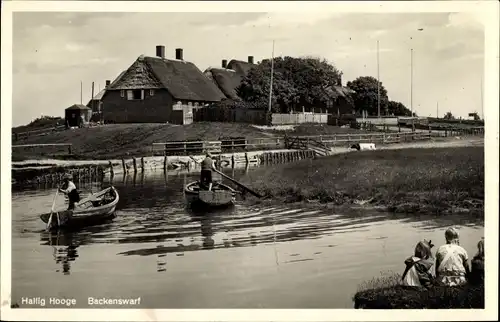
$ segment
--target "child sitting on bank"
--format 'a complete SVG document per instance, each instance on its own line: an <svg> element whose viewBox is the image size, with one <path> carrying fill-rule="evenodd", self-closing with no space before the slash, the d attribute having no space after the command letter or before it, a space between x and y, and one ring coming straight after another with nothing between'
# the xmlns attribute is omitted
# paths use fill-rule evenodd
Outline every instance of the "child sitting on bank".
<svg viewBox="0 0 500 322"><path fill-rule="evenodd" d="M476 285L484 283L484 238L482 238L478 243L477 248L478 246L478 251L471 261L471 271L469 275L469 283Z"/></svg>
<svg viewBox="0 0 500 322"><path fill-rule="evenodd" d="M414 255L405 260L406 268L402 277L402 285L410 287L429 287L433 285L433 277L431 268L434 264L432 258L431 248L434 246L430 240L429 241L423 240L416 245Z"/></svg>

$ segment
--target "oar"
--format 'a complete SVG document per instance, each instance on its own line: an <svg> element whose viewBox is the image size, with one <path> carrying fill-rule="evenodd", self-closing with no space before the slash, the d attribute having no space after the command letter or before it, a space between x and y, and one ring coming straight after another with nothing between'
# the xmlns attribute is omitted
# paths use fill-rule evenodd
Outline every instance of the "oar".
<svg viewBox="0 0 500 322"><path fill-rule="evenodd" d="M56 193L53 200L53 204L52 204L50 216L48 221L47 226L46 228L48 229L49 228L52 221L52 218L54 210L55 204L59 191L59 187L58 185L56 192Z"/></svg>
<svg viewBox="0 0 500 322"><path fill-rule="evenodd" d="M260 197L258 198L263 198L263 196L244 185L232 178L226 175L220 171L216 169L213 169L214 172L218 173L225 178L231 181L240 187L243 188L255 196Z"/></svg>

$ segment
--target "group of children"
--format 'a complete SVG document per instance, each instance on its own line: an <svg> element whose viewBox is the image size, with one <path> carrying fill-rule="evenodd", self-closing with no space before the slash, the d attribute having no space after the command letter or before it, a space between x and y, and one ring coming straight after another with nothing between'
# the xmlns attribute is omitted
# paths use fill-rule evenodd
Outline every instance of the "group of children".
<svg viewBox="0 0 500 322"><path fill-rule="evenodd" d="M406 268L403 274L402 281L403 285L411 287L430 287L434 285L447 286L460 286L467 283L476 284L484 283L484 237L477 243L478 251L471 261L470 266L468 255L465 249L459 245L459 232L454 228L448 228L445 233L446 243L437 249L434 261L431 250L434 245L429 241L425 240L421 241L416 245L414 255L405 260Z"/></svg>

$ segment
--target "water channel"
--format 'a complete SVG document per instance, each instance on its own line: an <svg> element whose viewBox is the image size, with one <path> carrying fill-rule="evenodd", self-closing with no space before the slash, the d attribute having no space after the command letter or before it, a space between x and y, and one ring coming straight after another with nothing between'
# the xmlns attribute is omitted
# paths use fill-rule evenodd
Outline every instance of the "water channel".
<svg viewBox="0 0 500 322"><path fill-rule="evenodd" d="M361 282L389 271L402 272L404 259L412 254L417 241L424 238L431 239L438 247L444 240L444 230L451 225L459 226L461 234L461 243L472 258L478 240L483 236L484 223L463 216L427 217L396 216L375 211L371 213L364 212L339 213L323 208L300 207L296 205L277 204L272 206L252 205L245 201L231 209L203 214L187 211L182 189L184 184L197 179L198 174L181 173L165 175L160 171L137 176L115 177L113 183L121 195L116 218L110 223L63 234L46 233L38 214L50 211L56 189L52 187L12 191L12 301L23 307L39 307L35 305L21 305L22 297L57 297L76 298L78 308L88 307L88 297L125 298L141 298L139 308L353 308L352 296ZM97 191L110 183L79 184L83 194ZM64 197L59 196L57 206L65 207ZM245 175L242 171L235 173L236 178Z"/></svg>

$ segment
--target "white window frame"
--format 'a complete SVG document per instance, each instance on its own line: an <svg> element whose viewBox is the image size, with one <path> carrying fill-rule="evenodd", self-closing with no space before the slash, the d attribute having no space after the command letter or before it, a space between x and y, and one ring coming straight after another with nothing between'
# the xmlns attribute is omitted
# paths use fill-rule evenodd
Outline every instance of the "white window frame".
<svg viewBox="0 0 500 322"><path fill-rule="evenodd" d="M125 90L122 89L120 92L120 95L122 98L125 97Z"/></svg>
<svg viewBox="0 0 500 322"><path fill-rule="evenodd" d="M133 94L134 90L127 90L127 100L132 100L130 101L137 100L144 100L144 94L145 94L143 89L139 90L141 91L141 97L137 99L135 99Z"/></svg>
<svg viewBox="0 0 500 322"><path fill-rule="evenodd" d="M149 95L152 96L156 95L155 94L155 90L154 89L150 89L149 91Z"/></svg>

